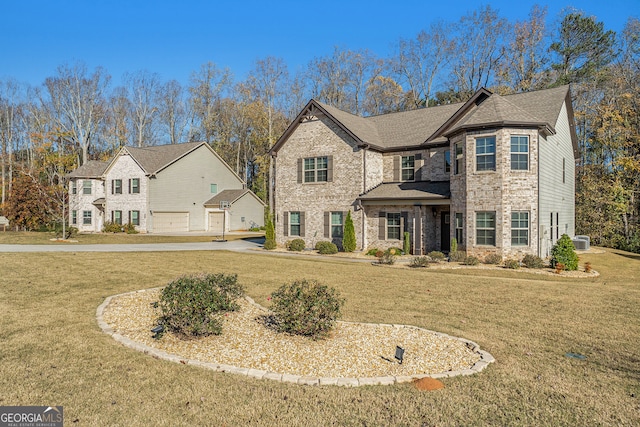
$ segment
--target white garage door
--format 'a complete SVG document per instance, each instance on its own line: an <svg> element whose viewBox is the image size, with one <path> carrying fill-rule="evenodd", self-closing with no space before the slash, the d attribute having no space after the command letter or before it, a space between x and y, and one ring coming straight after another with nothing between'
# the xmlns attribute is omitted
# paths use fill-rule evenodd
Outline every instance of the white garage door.
<svg viewBox="0 0 640 427"><path fill-rule="evenodd" d="M153 233L172 232L189 232L189 212L153 212Z"/></svg>
<svg viewBox="0 0 640 427"><path fill-rule="evenodd" d="M224 212L209 212L209 231L217 233L223 233L224 217Z"/></svg>

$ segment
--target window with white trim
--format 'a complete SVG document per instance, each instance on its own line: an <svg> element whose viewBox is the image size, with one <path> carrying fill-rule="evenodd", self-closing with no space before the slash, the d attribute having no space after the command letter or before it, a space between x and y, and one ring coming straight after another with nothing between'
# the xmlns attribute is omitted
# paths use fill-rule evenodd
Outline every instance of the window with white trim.
<svg viewBox="0 0 640 427"><path fill-rule="evenodd" d="M495 216L495 212L476 212L476 245L482 245L495 246L496 226Z"/></svg>
<svg viewBox="0 0 640 427"><path fill-rule="evenodd" d="M331 238L343 238L343 212L339 211L340 212L331 212Z"/></svg>
<svg viewBox="0 0 640 427"><path fill-rule="evenodd" d="M455 232L455 237L458 244L463 244L463 214L461 213L455 213L455 222L454 226Z"/></svg>
<svg viewBox="0 0 640 427"><path fill-rule="evenodd" d="M138 178L131 178L133 179L129 179L129 193L132 194L139 194L140 192L140 179Z"/></svg>
<svg viewBox="0 0 640 427"><path fill-rule="evenodd" d="M444 163L445 173L450 173L451 169L451 152L450 150L446 150L444 153Z"/></svg>
<svg viewBox="0 0 640 427"><path fill-rule="evenodd" d="M92 184L91 180L83 180L83 194L86 195L91 195L92 193Z"/></svg>
<svg viewBox="0 0 640 427"><path fill-rule="evenodd" d="M320 157L304 158L304 183L317 182L328 182L328 156L324 156Z"/></svg>
<svg viewBox="0 0 640 427"><path fill-rule="evenodd" d="M476 171L496 171L496 143L495 136L486 137L476 138Z"/></svg>
<svg viewBox="0 0 640 427"><path fill-rule="evenodd" d="M410 155L408 156L401 156L401 177L402 181L413 181L415 176L415 155Z"/></svg>
<svg viewBox="0 0 640 427"><path fill-rule="evenodd" d="M289 212L289 235L292 236L300 236L301 234L301 218L300 213L301 212L298 211L294 212Z"/></svg>
<svg viewBox="0 0 640 427"><path fill-rule="evenodd" d="M511 170L528 170L529 168L528 159L529 161L529 137L520 135L511 135L511 146L510 150L511 154Z"/></svg>
<svg viewBox="0 0 640 427"><path fill-rule="evenodd" d="M401 240L402 233L401 226L402 223L401 218L401 212L387 212L386 215L387 225L386 236L387 240Z"/></svg>
<svg viewBox="0 0 640 427"><path fill-rule="evenodd" d="M529 246L529 212L511 212L511 242L512 246Z"/></svg>
<svg viewBox="0 0 640 427"><path fill-rule="evenodd" d="M72 225L77 225L77 210L73 210L72 213Z"/></svg>
<svg viewBox="0 0 640 427"><path fill-rule="evenodd" d="M83 225L91 225L92 223L92 212L90 211L83 211Z"/></svg>
<svg viewBox="0 0 640 427"><path fill-rule="evenodd" d="M113 212L112 210L112 222L115 224L122 225L122 211L118 210L114 210Z"/></svg>
<svg viewBox="0 0 640 427"><path fill-rule="evenodd" d="M70 183L71 189L71 194L77 194L77 182L74 180L73 179Z"/></svg>
<svg viewBox="0 0 640 427"><path fill-rule="evenodd" d="M457 143L454 145L455 153L455 167L454 174L458 174L462 173L463 159L464 161L463 152L463 148L462 143Z"/></svg>
<svg viewBox="0 0 640 427"><path fill-rule="evenodd" d="M113 181L112 179L112 184L111 193L114 194L122 194L122 180L120 179L114 179Z"/></svg>

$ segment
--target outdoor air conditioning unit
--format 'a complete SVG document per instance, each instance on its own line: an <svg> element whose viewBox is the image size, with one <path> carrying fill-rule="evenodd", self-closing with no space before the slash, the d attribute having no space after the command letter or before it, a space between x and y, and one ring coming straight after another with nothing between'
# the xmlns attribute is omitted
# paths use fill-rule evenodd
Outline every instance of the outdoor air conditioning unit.
<svg viewBox="0 0 640 427"><path fill-rule="evenodd" d="M575 236L572 240L576 250L589 250L590 248L590 240L589 236L579 235L581 236Z"/></svg>

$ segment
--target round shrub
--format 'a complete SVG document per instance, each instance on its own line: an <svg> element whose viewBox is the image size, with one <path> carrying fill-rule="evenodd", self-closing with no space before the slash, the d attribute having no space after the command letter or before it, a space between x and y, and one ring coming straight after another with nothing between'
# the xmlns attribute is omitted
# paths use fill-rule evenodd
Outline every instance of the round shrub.
<svg viewBox="0 0 640 427"><path fill-rule="evenodd" d="M546 265L545 264L543 259L535 255L529 254L528 254L523 257L522 264L527 268L538 269L542 268Z"/></svg>
<svg viewBox="0 0 640 427"><path fill-rule="evenodd" d="M477 257L473 256L467 256L462 263L465 265L471 266L475 266L479 264L479 260Z"/></svg>
<svg viewBox="0 0 640 427"><path fill-rule="evenodd" d="M430 261L430 259L426 256L423 256L419 257L413 257L409 264L409 267L416 268L425 267L429 267Z"/></svg>
<svg viewBox="0 0 640 427"><path fill-rule="evenodd" d="M510 259L505 261L505 268L512 269L518 269L520 268L520 264L517 260L513 259Z"/></svg>
<svg viewBox="0 0 640 427"><path fill-rule="evenodd" d="M334 254L338 252L338 248L337 247L334 243L327 241L320 241L316 243L315 249L321 254Z"/></svg>
<svg viewBox="0 0 640 427"><path fill-rule="evenodd" d="M439 251L432 251L427 254L427 255L430 259L436 262L444 261L445 259L445 254Z"/></svg>
<svg viewBox="0 0 640 427"><path fill-rule="evenodd" d="M466 253L463 251L451 251L449 255L449 262L463 262L466 257Z"/></svg>
<svg viewBox="0 0 640 427"><path fill-rule="evenodd" d="M397 247L390 247L384 252L394 256L399 256L403 254L403 250L401 248Z"/></svg>
<svg viewBox="0 0 640 427"><path fill-rule="evenodd" d="M567 234L563 234L553 247L551 251L551 267L555 269L557 264L563 264L565 270L570 271L578 270L578 257L575 251L575 247L571 239Z"/></svg>
<svg viewBox="0 0 640 427"><path fill-rule="evenodd" d="M376 255L379 250L380 249L374 248L370 249L366 252L366 255L371 256L378 256Z"/></svg>
<svg viewBox="0 0 640 427"><path fill-rule="evenodd" d="M485 257L484 263L487 264L491 264L496 265L501 263L502 261L502 256L494 253L495 254L490 254Z"/></svg>
<svg viewBox="0 0 640 427"><path fill-rule="evenodd" d="M275 325L278 331L305 336L317 339L326 335L335 324L344 302L337 290L318 283L312 280L300 280L282 286L271 295L272 299L271 309L274 313Z"/></svg>
<svg viewBox="0 0 640 427"><path fill-rule="evenodd" d="M289 251L302 251L304 250L306 245L304 240L299 238L297 238L293 240L289 242L288 241L287 247Z"/></svg>
<svg viewBox="0 0 640 427"><path fill-rule="evenodd" d="M183 276L169 283L162 291L158 305L161 311L159 322L168 330L186 336L220 335L222 329L222 313L239 309L236 300L244 294L242 286L238 284L236 275L213 274L200 274Z"/></svg>

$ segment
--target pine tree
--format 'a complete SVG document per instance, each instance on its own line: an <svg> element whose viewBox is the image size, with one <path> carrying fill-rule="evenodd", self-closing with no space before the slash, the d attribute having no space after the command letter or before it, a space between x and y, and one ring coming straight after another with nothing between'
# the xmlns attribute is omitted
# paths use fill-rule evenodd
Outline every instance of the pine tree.
<svg viewBox="0 0 640 427"><path fill-rule="evenodd" d="M353 252L356 247L356 239L354 226L350 211L349 210L345 221L343 243L342 241L343 250L346 252Z"/></svg>

